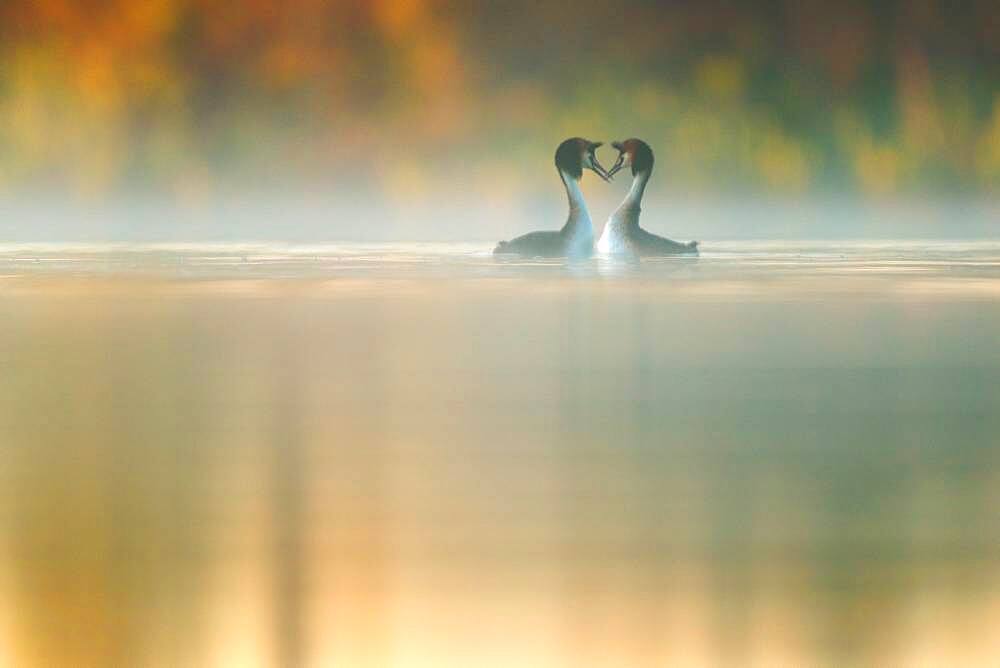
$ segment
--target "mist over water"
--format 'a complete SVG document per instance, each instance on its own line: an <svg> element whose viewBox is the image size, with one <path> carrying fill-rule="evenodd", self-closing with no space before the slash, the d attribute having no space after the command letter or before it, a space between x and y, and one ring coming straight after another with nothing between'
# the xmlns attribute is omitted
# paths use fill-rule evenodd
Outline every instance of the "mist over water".
<svg viewBox="0 0 1000 668"><path fill-rule="evenodd" d="M545 162L530 168L545 187L538 197L522 190L501 203L475 196L456 181L453 192L433 201L414 200L403 206L394 206L365 192L345 192L332 182L327 192L281 195L246 192L189 205L156 199L114 200L85 204L49 195L0 201L0 234L7 243L207 243L334 244L340 242L498 242L533 230L558 229L566 220L566 198L554 169ZM804 240L911 240L994 239L1000 214L1000 200L989 196L921 197L866 200L844 196L789 198L746 196L706 197L670 191L667 175L644 199L642 225L651 231L674 239L718 242L729 240L789 241ZM620 177L614 184L602 184L588 174L582 185L597 237L629 188L629 179Z"/></svg>
<svg viewBox="0 0 1000 668"><path fill-rule="evenodd" d="M817 665L987 665L999 653L1000 597L998 486L1000 245L989 242L724 242L706 245L702 257L627 263L498 261L487 244L6 245L0 248L0 444L0 658L12 665Z"/></svg>

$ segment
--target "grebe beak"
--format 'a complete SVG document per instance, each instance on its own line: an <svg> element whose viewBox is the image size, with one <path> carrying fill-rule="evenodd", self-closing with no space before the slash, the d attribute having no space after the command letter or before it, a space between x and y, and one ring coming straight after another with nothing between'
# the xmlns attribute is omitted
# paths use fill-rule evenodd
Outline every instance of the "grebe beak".
<svg viewBox="0 0 1000 668"><path fill-rule="evenodd" d="M616 161L609 172L609 176L612 176L618 172L624 165L625 149L621 142L612 141L611 146L620 152Z"/></svg>
<svg viewBox="0 0 1000 668"><path fill-rule="evenodd" d="M600 176L604 181L609 182L611 181L611 175L599 162L595 155L592 159L592 163L593 165L592 170Z"/></svg>
<svg viewBox="0 0 1000 668"><path fill-rule="evenodd" d="M608 173L608 177L612 177L623 167L624 161L624 153L620 153L616 161Z"/></svg>
<svg viewBox="0 0 1000 668"><path fill-rule="evenodd" d="M590 155L591 169L603 179L607 182L610 182L610 175L606 169L601 165L596 156L596 149L604 144L602 142L595 142L591 144L590 151Z"/></svg>

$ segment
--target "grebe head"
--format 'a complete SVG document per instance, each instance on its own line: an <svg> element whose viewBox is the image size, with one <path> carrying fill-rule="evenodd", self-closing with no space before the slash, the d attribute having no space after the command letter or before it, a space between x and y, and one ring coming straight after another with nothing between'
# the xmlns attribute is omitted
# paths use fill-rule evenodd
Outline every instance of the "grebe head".
<svg viewBox="0 0 1000 668"><path fill-rule="evenodd" d="M592 142L583 138L575 137L563 141L558 148L555 155L555 166L561 171L578 180L582 177L582 170L585 168L593 171L606 181L609 181L609 174L599 162L594 151L601 146L603 142Z"/></svg>
<svg viewBox="0 0 1000 668"><path fill-rule="evenodd" d="M651 172L654 164L654 157L651 148L642 140L635 138L631 138L620 142L612 142L612 147L619 151L619 156L607 175L612 176L625 166L631 166L633 176L640 172Z"/></svg>

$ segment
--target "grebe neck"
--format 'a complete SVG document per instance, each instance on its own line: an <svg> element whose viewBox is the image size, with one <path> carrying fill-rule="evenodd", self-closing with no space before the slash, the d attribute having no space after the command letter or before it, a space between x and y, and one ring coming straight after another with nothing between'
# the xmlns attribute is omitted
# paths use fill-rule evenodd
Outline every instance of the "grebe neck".
<svg viewBox="0 0 1000 668"><path fill-rule="evenodd" d="M649 180L650 170L646 170L635 175L632 181L632 186L622 202L608 220L609 227L616 229L639 227L639 213L642 209L642 196L646 189L646 184Z"/></svg>
<svg viewBox="0 0 1000 668"><path fill-rule="evenodd" d="M592 233L592 226L590 216L579 184L579 180L559 169L560 176L564 184L567 193L569 206L569 216L566 223L562 229L562 233L571 233L575 231Z"/></svg>
<svg viewBox="0 0 1000 668"><path fill-rule="evenodd" d="M637 215L641 208L641 201L643 197L645 188L651 175L651 170L646 170L636 174L631 185L630 189L622 203L618 209L618 213L635 212Z"/></svg>

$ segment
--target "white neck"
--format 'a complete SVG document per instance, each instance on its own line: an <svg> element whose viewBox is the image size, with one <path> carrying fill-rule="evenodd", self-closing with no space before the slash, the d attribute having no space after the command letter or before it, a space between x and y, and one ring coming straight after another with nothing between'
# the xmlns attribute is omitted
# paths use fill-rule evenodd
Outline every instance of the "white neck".
<svg viewBox="0 0 1000 668"><path fill-rule="evenodd" d="M569 203L569 216L566 223L562 229L562 233L573 233L580 232L592 234L592 225L589 213L578 180L562 170L558 171L566 189Z"/></svg>
<svg viewBox="0 0 1000 668"><path fill-rule="evenodd" d="M651 170L646 170L636 174L629 191L618 209L619 212L623 212L633 210L637 213L641 210L641 202L646 185L651 175Z"/></svg>
<svg viewBox="0 0 1000 668"><path fill-rule="evenodd" d="M650 177L651 171L647 170L635 175L629 191L618 209L611 215L605 228L605 232L602 236L602 241L610 235L619 234L627 234L630 229L638 227L641 208L641 202L646 185Z"/></svg>

